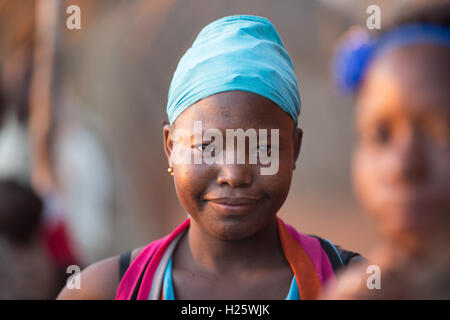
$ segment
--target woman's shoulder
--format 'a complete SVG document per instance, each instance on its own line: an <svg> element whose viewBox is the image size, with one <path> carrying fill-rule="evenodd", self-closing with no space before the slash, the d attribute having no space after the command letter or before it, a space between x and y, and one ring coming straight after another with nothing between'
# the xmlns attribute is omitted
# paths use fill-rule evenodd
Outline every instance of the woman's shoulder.
<svg viewBox="0 0 450 320"><path fill-rule="evenodd" d="M99 261L92 264L85 268L80 274L79 283L79 287L69 288L66 284L58 296L58 299L63 300L111 300L115 299L116 292L120 281L119 267L120 259L120 255L116 255ZM131 252L129 263L131 263L142 251L144 247L133 249Z"/></svg>

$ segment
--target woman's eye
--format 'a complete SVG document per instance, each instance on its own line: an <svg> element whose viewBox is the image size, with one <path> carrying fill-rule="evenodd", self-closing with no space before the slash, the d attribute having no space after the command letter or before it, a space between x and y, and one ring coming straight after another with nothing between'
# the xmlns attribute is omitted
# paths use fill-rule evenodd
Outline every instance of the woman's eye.
<svg viewBox="0 0 450 320"><path fill-rule="evenodd" d="M377 124L373 131L371 136L371 140L376 143L379 144L386 144L390 141L391 137L392 134L391 129L387 123L383 122L378 124Z"/></svg>
<svg viewBox="0 0 450 320"><path fill-rule="evenodd" d="M207 149L210 145L211 144L201 144L203 145L199 145L195 147L196 149L202 152L206 151Z"/></svg>
<svg viewBox="0 0 450 320"><path fill-rule="evenodd" d="M259 145L258 148L258 152L263 152L267 154L271 151L271 146L269 145Z"/></svg>

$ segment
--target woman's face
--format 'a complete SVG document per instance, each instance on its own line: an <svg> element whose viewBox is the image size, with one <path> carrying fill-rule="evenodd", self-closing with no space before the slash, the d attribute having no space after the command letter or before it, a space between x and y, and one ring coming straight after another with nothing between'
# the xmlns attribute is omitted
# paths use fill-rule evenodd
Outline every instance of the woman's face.
<svg viewBox="0 0 450 320"><path fill-rule="evenodd" d="M202 229L213 237L225 240L242 239L251 236L271 222L287 197L295 164L300 148L302 133L300 129L295 129L293 119L270 100L255 94L241 91L231 91L213 95L198 102L187 109L179 116L171 127L165 126L164 131L165 149L169 161L173 166L175 189L182 205L192 218ZM191 150L194 156L205 156L205 153L216 155L221 154L228 156L230 152L239 152L235 139L234 150L226 143L226 129L241 129L245 132L249 129L267 129L269 136L266 144L259 140L256 149L248 147L250 139L246 139L245 156L244 164L237 163L236 157L232 163L198 163L180 163L173 161L175 140L177 145L185 150ZM261 163L249 164L250 154L264 152L271 149L279 149L278 162L278 169L275 174L261 175L261 169L270 165ZM211 129L217 129L223 136L223 149L213 143L215 139L204 139L199 146L194 139L194 121L201 121L202 134ZM271 129L279 129L279 142L271 142ZM174 139L174 131L185 132L182 136Z"/></svg>
<svg viewBox="0 0 450 320"><path fill-rule="evenodd" d="M358 141L354 154L353 173L355 188L363 205L375 218L381 231L390 238L408 237L416 240L441 231L448 233L450 222L450 103L449 50L429 45L415 45L394 51L377 59L370 68L357 98L357 111L356 120L358 135Z"/></svg>

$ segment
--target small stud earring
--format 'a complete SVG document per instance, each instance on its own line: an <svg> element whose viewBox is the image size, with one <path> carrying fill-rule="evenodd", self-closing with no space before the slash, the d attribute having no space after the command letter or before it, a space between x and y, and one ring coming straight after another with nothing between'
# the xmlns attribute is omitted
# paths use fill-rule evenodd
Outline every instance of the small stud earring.
<svg viewBox="0 0 450 320"><path fill-rule="evenodd" d="M169 165L171 166L167 169L168 173L170 173L171 176L175 175L174 174L172 165Z"/></svg>

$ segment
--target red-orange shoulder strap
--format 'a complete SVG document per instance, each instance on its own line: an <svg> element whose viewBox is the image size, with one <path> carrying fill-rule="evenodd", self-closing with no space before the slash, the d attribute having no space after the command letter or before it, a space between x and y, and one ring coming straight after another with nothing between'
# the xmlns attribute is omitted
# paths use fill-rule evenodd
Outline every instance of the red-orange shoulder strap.
<svg viewBox="0 0 450 320"><path fill-rule="evenodd" d="M309 256L299 243L293 238L280 219L278 221L278 230L281 243L285 256L293 271L296 278L301 300L306 300L317 299L322 289L322 286L319 277Z"/></svg>

